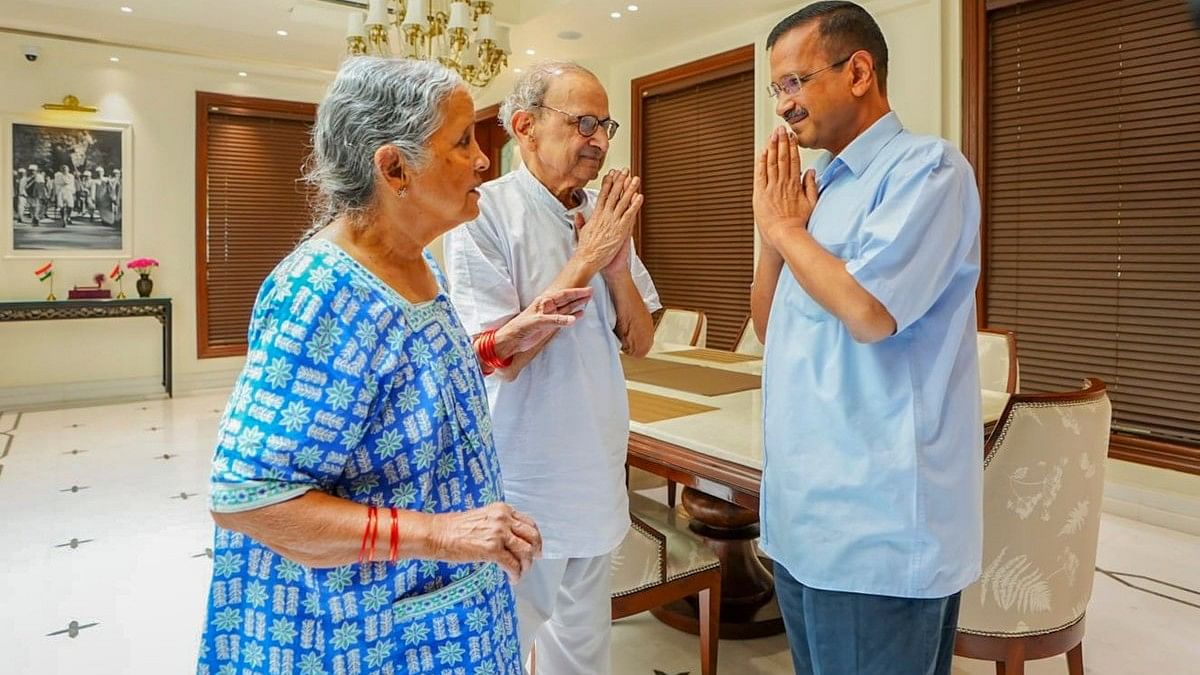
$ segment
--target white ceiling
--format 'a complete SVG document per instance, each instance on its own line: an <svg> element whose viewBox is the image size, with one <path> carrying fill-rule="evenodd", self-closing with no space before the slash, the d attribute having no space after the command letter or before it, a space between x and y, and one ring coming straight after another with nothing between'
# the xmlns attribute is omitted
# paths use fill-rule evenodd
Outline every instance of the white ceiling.
<svg viewBox="0 0 1200 675"><path fill-rule="evenodd" d="M0 29L67 36L94 41L214 57L231 61L332 72L342 58L345 29L350 0L0 0ZM543 58L569 58L583 60L609 60L660 49L765 13L797 7L795 0L494 0L498 20L513 27L511 64L516 66ZM578 31L583 37L570 41L555 37L562 31ZM625 5L637 3L640 11L629 12ZM622 12L620 20L609 18L612 11ZM120 12L122 4L135 10L128 14ZM538 51L534 57L524 54L529 47ZM289 32L287 38L275 35L281 29ZM38 38L32 34L28 42L36 45Z"/></svg>

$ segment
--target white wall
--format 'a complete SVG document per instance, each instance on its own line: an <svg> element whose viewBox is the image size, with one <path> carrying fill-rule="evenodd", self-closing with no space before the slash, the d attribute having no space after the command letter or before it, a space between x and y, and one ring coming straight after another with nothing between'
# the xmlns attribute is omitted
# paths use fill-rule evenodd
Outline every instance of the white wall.
<svg viewBox="0 0 1200 675"><path fill-rule="evenodd" d="M319 101L329 76L302 71L280 71L265 74L251 65L0 34L0 115L21 115L49 121L96 119L130 122L133 135L132 198L125 208L133 222L133 255L158 258L162 264L154 273L154 296L171 296L174 307L174 363L176 391L230 383L241 363L241 358L197 360L195 332L195 94L196 90L304 101ZM144 394L159 391L159 326L152 318L0 323L0 408L25 403ZM44 299L47 291L30 272L45 259L0 259L0 301ZM110 271L116 259L55 259L57 297L65 298L70 285L89 284L94 273ZM41 103L58 101L72 93L84 103L100 107L95 115L42 112ZM42 57L33 65L21 58L20 46L33 42L42 45ZM127 277L126 294L135 295L131 277ZM249 71L250 78L237 77L238 70ZM120 64L108 61L112 55L120 56Z"/></svg>

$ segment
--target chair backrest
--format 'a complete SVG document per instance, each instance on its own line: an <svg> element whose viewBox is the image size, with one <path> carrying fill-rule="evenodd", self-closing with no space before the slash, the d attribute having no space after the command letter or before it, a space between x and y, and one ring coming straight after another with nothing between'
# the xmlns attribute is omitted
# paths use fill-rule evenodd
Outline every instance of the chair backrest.
<svg viewBox="0 0 1200 675"><path fill-rule="evenodd" d="M737 353L756 356L762 356L764 351L763 344L759 341L753 326L751 318L747 317L743 325L739 339L734 350Z"/></svg>
<svg viewBox="0 0 1200 675"><path fill-rule="evenodd" d="M985 446L983 525L984 536L982 577L962 592L959 631L1000 637L1035 635L1070 626L1083 616L1091 594L1103 493L1104 472L1110 434L1111 406L1103 381L1090 377L1082 390L1065 394L1013 395Z"/></svg>
<svg viewBox="0 0 1200 675"><path fill-rule="evenodd" d="M980 383L982 389L1012 393L1019 391L1019 372L1016 348L1016 339L1013 332L1001 329L978 329L977 337Z"/></svg>
<svg viewBox="0 0 1200 675"><path fill-rule="evenodd" d="M706 339L706 317L702 311L677 308L665 308L656 325L654 336L654 351L662 351L665 345L686 345L700 347L704 347Z"/></svg>

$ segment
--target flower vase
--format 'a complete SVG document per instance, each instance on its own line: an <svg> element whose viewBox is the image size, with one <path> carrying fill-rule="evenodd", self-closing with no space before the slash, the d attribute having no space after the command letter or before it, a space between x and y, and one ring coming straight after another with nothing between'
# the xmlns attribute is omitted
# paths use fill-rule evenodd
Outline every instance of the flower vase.
<svg viewBox="0 0 1200 675"><path fill-rule="evenodd" d="M148 272L139 272L139 278L136 282L136 287L139 297L145 298L150 297L153 287L153 282Z"/></svg>

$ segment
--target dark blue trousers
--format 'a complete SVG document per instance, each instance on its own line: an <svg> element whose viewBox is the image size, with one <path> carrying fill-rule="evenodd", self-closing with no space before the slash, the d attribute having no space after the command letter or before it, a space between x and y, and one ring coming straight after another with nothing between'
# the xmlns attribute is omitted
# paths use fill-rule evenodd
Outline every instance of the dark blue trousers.
<svg viewBox="0 0 1200 675"><path fill-rule="evenodd" d="M937 599L915 599L821 590L805 586L793 578L780 563L774 565L775 587L783 617L797 675L950 675L956 631L960 593Z"/></svg>

